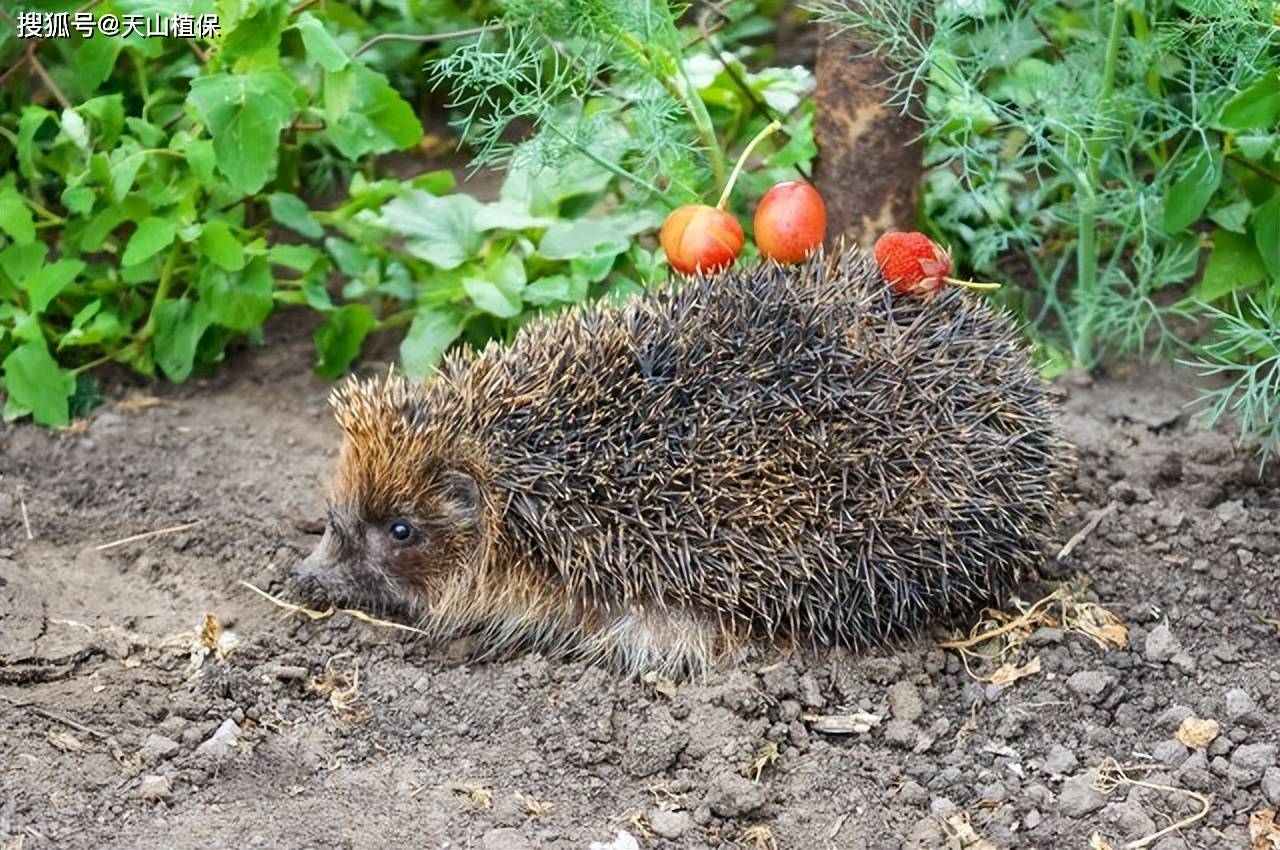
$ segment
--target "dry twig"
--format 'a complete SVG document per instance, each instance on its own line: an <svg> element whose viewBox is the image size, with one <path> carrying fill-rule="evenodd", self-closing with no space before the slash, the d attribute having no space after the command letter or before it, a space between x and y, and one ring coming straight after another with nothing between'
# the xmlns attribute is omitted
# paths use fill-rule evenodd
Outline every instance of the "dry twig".
<svg viewBox="0 0 1280 850"><path fill-rule="evenodd" d="M102 551L139 541L190 529L204 524L206 520L198 520L192 522L137 534L107 543L94 546L95 551Z"/></svg>

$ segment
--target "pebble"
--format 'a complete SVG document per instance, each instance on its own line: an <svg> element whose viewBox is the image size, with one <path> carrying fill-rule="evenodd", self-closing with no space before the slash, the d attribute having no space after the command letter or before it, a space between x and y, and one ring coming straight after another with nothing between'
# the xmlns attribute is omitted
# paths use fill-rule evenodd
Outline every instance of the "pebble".
<svg viewBox="0 0 1280 850"><path fill-rule="evenodd" d="M1170 661L1182 651L1182 647L1172 632L1167 623L1163 623L1148 633L1144 645L1144 657L1149 661L1156 663L1165 663Z"/></svg>
<svg viewBox="0 0 1280 850"><path fill-rule="evenodd" d="M592 842L589 847L589 850L639 850L639 844L636 838L625 830L617 829L613 840L608 842Z"/></svg>
<svg viewBox="0 0 1280 850"><path fill-rule="evenodd" d="M930 814L938 818L945 818L957 810L957 806L953 801L946 797L939 796L930 801Z"/></svg>
<svg viewBox="0 0 1280 850"><path fill-rule="evenodd" d="M181 745L170 738L153 733L148 736L140 749L139 754L145 763L153 763L169 757L178 751Z"/></svg>
<svg viewBox="0 0 1280 850"><path fill-rule="evenodd" d="M1091 670L1073 673L1067 680L1067 687L1082 698L1092 703L1099 702L1115 682L1115 676L1104 671Z"/></svg>
<svg viewBox="0 0 1280 850"><path fill-rule="evenodd" d="M894 719L888 722L883 727L885 740L898 747L905 749L912 749L918 740L919 732L918 728L908 721Z"/></svg>
<svg viewBox="0 0 1280 850"><path fill-rule="evenodd" d="M1239 787L1248 787L1260 781L1268 768L1275 766L1277 757L1277 746L1273 744L1252 744L1237 747L1230 760L1228 776L1232 783Z"/></svg>
<svg viewBox="0 0 1280 850"><path fill-rule="evenodd" d="M213 759L222 759L229 755L232 749L239 740L240 731L239 727L234 720L227 718L218 728L211 737L197 747L195 751L197 755Z"/></svg>
<svg viewBox="0 0 1280 850"><path fill-rule="evenodd" d="M1264 797L1267 801L1273 805L1280 806L1280 767L1273 766L1265 769L1261 784L1261 790Z"/></svg>
<svg viewBox="0 0 1280 850"><path fill-rule="evenodd" d="M1045 771L1051 774L1061 775L1070 774L1078 765L1078 759L1071 750L1059 744L1052 747L1045 759L1043 766Z"/></svg>
<svg viewBox="0 0 1280 850"><path fill-rule="evenodd" d="M692 818L688 812L664 810L651 810L648 817L649 826L656 835L669 839L676 839L682 836L692 825Z"/></svg>
<svg viewBox="0 0 1280 850"><path fill-rule="evenodd" d="M1263 717L1253 699L1248 692L1240 688L1236 688L1227 692L1225 699L1225 711L1227 718L1231 723L1256 728L1263 725Z"/></svg>
<svg viewBox="0 0 1280 850"><path fill-rule="evenodd" d="M1173 731L1178 729L1186 718L1194 714L1193 709L1184 705L1176 704L1166 709L1156 718L1155 725L1159 728Z"/></svg>
<svg viewBox="0 0 1280 850"><path fill-rule="evenodd" d="M162 800L168 798L172 792L172 784L170 779L163 775L145 775L140 780L137 792L138 799L150 801Z"/></svg>
<svg viewBox="0 0 1280 850"><path fill-rule="evenodd" d="M924 711L924 702L918 690L914 684L907 680L903 680L893 684L888 691L888 701L890 713L894 719L907 722L914 722L922 716Z"/></svg>
<svg viewBox="0 0 1280 850"><path fill-rule="evenodd" d="M724 773L714 780L705 801L713 813L728 818L734 818L749 814L762 806L766 799L764 789L759 785L735 773Z"/></svg>
<svg viewBox="0 0 1280 850"><path fill-rule="evenodd" d="M1192 790L1201 791L1206 791L1214 786L1215 780L1209 769L1209 764L1206 754L1200 751L1195 751L1187 758L1178 769L1176 775L1179 782Z"/></svg>
<svg viewBox="0 0 1280 850"><path fill-rule="evenodd" d="M1063 814L1073 818L1079 818L1098 810L1105 804L1105 797L1093 787L1097 777L1096 771L1087 771L1064 781L1059 796L1059 807Z"/></svg>
<svg viewBox="0 0 1280 850"><path fill-rule="evenodd" d="M1169 739L1160 742L1153 747L1151 754L1156 760L1173 767L1178 767L1186 761L1189 755L1189 751L1182 743L1175 739Z"/></svg>
<svg viewBox="0 0 1280 850"><path fill-rule="evenodd" d="M483 850L533 850L533 846L518 830L511 828L496 828L487 831L481 838L480 845Z"/></svg>
<svg viewBox="0 0 1280 850"><path fill-rule="evenodd" d="M1154 821L1136 801L1131 800L1123 802L1111 803L1105 807L1099 817L1105 823L1113 824L1124 839L1138 839L1156 832L1157 828Z"/></svg>

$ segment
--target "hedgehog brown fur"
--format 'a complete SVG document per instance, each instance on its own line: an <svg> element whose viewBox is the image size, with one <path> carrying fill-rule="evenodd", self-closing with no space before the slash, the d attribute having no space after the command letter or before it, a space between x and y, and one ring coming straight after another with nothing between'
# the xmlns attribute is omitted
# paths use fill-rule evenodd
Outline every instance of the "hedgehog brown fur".
<svg viewBox="0 0 1280 850"><path fill-rule="evenodd" d="M1040 561L1059 506L1063 447L1055 433L1055 408L1009 317L956 290L925 303L892 294L872 262L852 250L789 269L772 264L661 290L621 307L603 304L532 321L510 346L446 359L436 375L417 387L400 378L346 383L333 397L345 438L325 541L302 569L305 586L365 604L404 609L438 634L481 628L489 648L529 643L570 653L606 655L630 670L698 668L741 641L760 638L860 647L916 632L929 621L991 602Z"/></svg>

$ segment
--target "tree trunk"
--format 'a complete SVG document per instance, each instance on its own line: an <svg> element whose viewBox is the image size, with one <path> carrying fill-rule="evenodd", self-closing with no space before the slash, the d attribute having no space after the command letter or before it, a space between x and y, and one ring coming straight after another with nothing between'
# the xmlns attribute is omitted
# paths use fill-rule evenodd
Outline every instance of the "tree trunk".
<svg viewBox="0 0 1280 850"><path fill-rule="evenodd" d="M914 229L919 186L923 170L921 144L909 142L920 132L918 123L882 105L888 93L883 84L887 72L877 60L856 57L857 46L845 35L834 35L831 27L822 27L816 65L816 110L815 132L818 154L814 180L827 205L829 241L840 237L867 246L888 229Z"/></svg>

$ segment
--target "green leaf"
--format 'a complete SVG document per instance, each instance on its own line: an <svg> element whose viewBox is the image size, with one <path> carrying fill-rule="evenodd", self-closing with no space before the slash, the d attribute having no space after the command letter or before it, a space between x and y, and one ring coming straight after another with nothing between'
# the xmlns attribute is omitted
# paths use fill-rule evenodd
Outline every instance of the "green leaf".
<svg viewBox="0 0 1280 850"><path fill-rule="evenodd" d="M90 143L88 127L82 116L72 108L62 110L61 122L63 132L86 156L90 151Z"/></svg>
<svg viewBox="0 0 1280 850"><path fill-rule="evenodd" d="M1193 154L1195 158L1187 169L1168 190L1161 228L1167 233L1175 233L1184 229L1197 221L1220 184L1222 176L1222 154L1218 149L1210 152L1200 148Z"/></svg>
<svg viewBox="0 0 1280 850"><path fill-rule="evenodd" d="M581 219L574 221L559 221L547 229L538 247L538 253L547 259L565 260L588 254L596 256L606 255L615 256L626 251L630 244L628 239L619 235L618 225L609 219Z"/></svg>
<svg viewBox="0 0 1280 850"><path fill-rule="evenodd" d="M443 270L453 269L475 256L483 245L483 237L475 223L481 204L470 196L461 194L438 197L414 189L392 200L383 207L382 224L391 231L406 237L406 249L412 254Z"/></svg>
<svg viewBox="0 0 1280 850"><path fill-rule="evenodd" d="M380 153L411 147L423 138L422 126L410 105L404 101L383 75L357 62L340 71L326 71L324 87L324 109L327 127L325 133L343 155L354 160L372 153Z"/></svg>
<svg viewBox="0 0 1280 850"><path fill-rule="evenodd" d="M81 47L76 55L76 77L83 90L89 92L94 91L111 76L111 69L115 68L115 62L124 46L123 38L87 38L81 43Z"/></svg>
<svg viewBox="0 0 1280 850"><path fill-rule="evenodd" d="M301 35L308 58L322 66L325 70L333 72L342 70L350 60L334 38L325 28L322 21L309 12L305 12L300 16L296 27Z"/></svg>
<svg viewBox="0 0 1280 850"><path fill-rule="evenodd" d="M1271 130L1280 122L1280 74L1273 68L1249 86L1228 100L1223 106L1216 123L1218 127L1229 131L1240 132L1252 129Z"/></svg>
<svg viewBox="0 0 1280 850"><path fill-rule="evenodd" d="M38 106L25 106L22 110L19 126L18 139L16 148L20 172L29 179L37 179L37 174L34 159L36 148L34 140L36 134L41 128L54 115L51 111Z"/></svg>
<svg viewBox="0 0 1280 850"><path fill-rule="evenodd" d="M462 282L464 290L476 307L492 315L502 318L512 318L520 314L523 307L521 294L526 282L526 275L522 261L517 255L508 253L489 266L484 277L465 277Z"/></svg>
<svg viewBox="0 0 1280 850"><path fill-rule="evenodd" d="M1209 256L1202 279L1193 292L1193 297L1206 302L1212 302L1234 291L1242 291L1259 282L1266 275L1266 268L1252 241L1247 236L1233 233L1223 229L1216 229L1212 237L1214 246Z"/></svg>
<svg viewBox="0 0 1280 850"><path fill-rule="evenodd" d="M527 285L520 295L526 304L544 306L555 303L574 304L584 302L588 293L588 281L580 277L564 275L553 275L538 279Z"/></svg>
<svg viewBox="0 0 1280 850"><path fill-rule="evenodd" d="M82 251L97 251L101 248L107 237L111 232L128 218L124 210L115 205L106 207L95 214L86 226L80 237L80 247Z"/></svg>
<svg viewBox="0 0 1280 850"><path fill-rule="evenodd" d="M71 212L78 216L87 215L92 209L96 196L94 191L88 187L81 185L68 185L61 194L61 201Z"/></svg>
<svg viewBox="0 0 1280 850"><path fill-rule="evenodd" d="M277 159L280 132L290 124L295 108L295 85L290 77L276 69L239 75L223 73L198 78L192 82L187 98L211 132L217 164L235 190L245 194L257 192L262 188Z"/></svg>
<svg viewBox="0 0 1280 850"><path fill-rule="evenodd" d="M269 0L254 5L259 7L251 17L239 19L235 24L228 24L220 44L220 58L223 63L231 64L234 71L241 72L279 67L280 61L280 39L290 11L288 5L278 0Z"/></svg>
<svg viewBox="0 0 1280 850"><path fill-rule="evenodd" d="M325 321L314 333L314 342L318 355L316 370L321 376L331 379L341 376L359 353L364 340L372 329L376 327L377 321L371 309L365 304L348 304L329 313Z"/></svg>
<svg viewBox="0 0 1280 850"><path fill-rule="evenodd" d="M155 361L170 380L181 382L190 376L193 368L198 344L209 324L209 320L193 301L185 299L167 299L156 305L154 312L155 322L155 336L153 342Z"/></svg>
<svg viewBox="0 0 1280 850"><path fill-rule="evenodd" d="M1236 142L1241 152L1248 160L1256 162L1268 155L1280 139L1280 135L1273 134L1253 134L1241 135L1236 138Z"/></svg>
<svg viewBox="0 0 1280 850"><path fill-rule="evenodd" d="M200 181L207 187L212 187L218 182L215 175L216 157L212 141L205 139L191 140L186 146L185 155L189 166Z"/></svg>
<svg viewBox="0 0 1280 850"><path fill-rule="evenodd" d="M229 225L222 221L214 220L205 224L199 240L202 251L214 264L226 271L235 272L243 268L246 261L243 244L233 234Z"/></svg>
<svg viewBox="0 0 1280 850"><path fill-rule="evenodd" d="M29 296L29 309L34 314L43 313L48 304L64 290L86 266L83 261L72 259L62 259L50 265L45 266L34 274L27 277L23 285Z"/></svg>
<svg viewBox="0 0 1280 850"><path fill-rule="evenodd" d="M44 340L26 342L14 349L0 365L4 373L4 385L13 403L25 411L30 411L36 423L52 427L65 426L69 421L69 399L75 387L75 380L70 374L63 372L49 352Z"/></svg>
<svg viewBox="0 0 1280 850"><path fill-rule="evenodd" d="M1277 193L1267 202L1257 209L1254 220L1254 228L1255 243L1266 269L1273 280L1280 281L1280 193Z"/></svg>
<svg viewBox="0 0 1280 850"><path fill-rule="evenodd" d="M22 196L14 187L10 180L0 188L0 228L12 238L14 242L23 245L32 243L35 238L34 219Z"/></svg>
<svg viewBox="0 0 1280 850"><path fill-rule="evenodd" d="M145 162L147 154L135 143L131 139L125 138L131 144L123 144L111 152L109 156L111 167L111 187L112 197L118 201L123 200L125 196L133 186L137 174Z"/></svg>
<svg viewBox="0 0 1280 850"><path fill-rule="evenodd" d="M315 266L316 262L323 258L323 254L313 246L306 245L275 244L267 251L267 258L272 263L302 272L306 272Z"/></svg>
<svg viewBox="0 0 1280 850"><path fill-rule="evenodd" d="M151 216L139 223L124 252L121 265L128 267L142 263L170 245L173 241L176 234L176 225L172 219Z"/></svg>
<svg viewBox="0 0 1280 850"><path fill-rule="evenodd" d="M1252 209L1251 203L1245 198L1228 205L1210 210L1209 218L1220 226L1228 230L1239 233L1245 232L1247 218Z"/></svg>
<svg viewBox="0 0 1280 850"><path fill-rule="evenodd" d="M321 239L325 232L304 201L295 195L287 193L273 193L267 199L274 220L302 235L312 239Z"/></svg>
<svg viewBox="0 0 1280 850"><path fill-rule="evenodd" d="M258 256L240 272L228 272L213 266L204 266L197 285L202 312L213 323L234 331L248 331L259 328L275 304L272 297L273 281L268 260Z"/></svg>
<svg viewBox="0 0 1280 850"><path fill-rule="evenodd" d="M412 323L400 347L401 362L404 372L411 377L420 379L432 371L448 348L460 335L464 320L464 312L450 305L434 305L420 308L415 315Z"/></svg>
<svg viewBox="0 0 1280 850"><path fill-rule="evenodd" d="M531 213L526 205L508 198L494 202L484 204L477 214L474 221L475 227L480 231L498 230L517 231L546 228L557 222L555 217L549 216L537 216Z"/></svg>
<svg viewBox="0 0 1280 850"><path fill-rule="evenodd" d="M0 279L8 278L15 286L21 285L25 279L37 272L43 264L49 248L41 241L27 244L13 244L0 251Z"/></svg>

